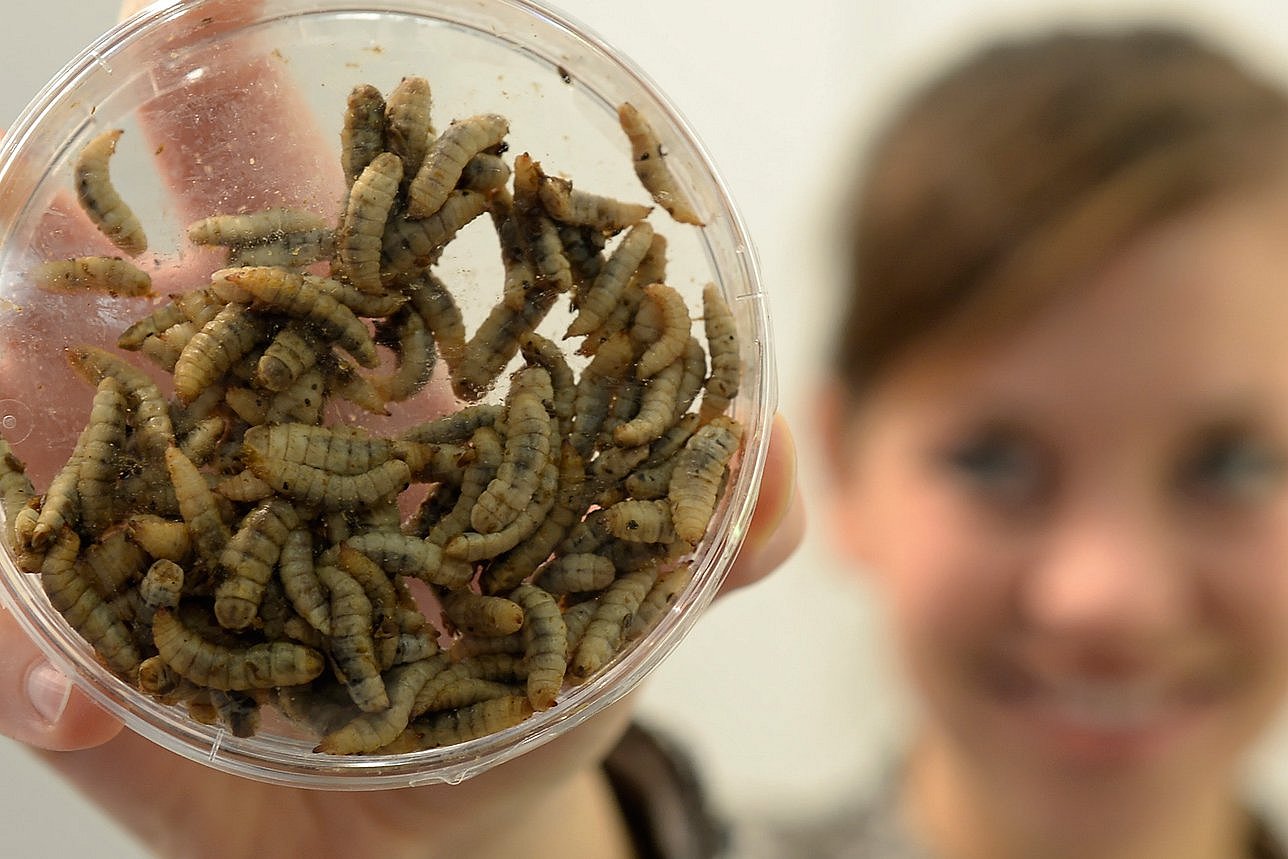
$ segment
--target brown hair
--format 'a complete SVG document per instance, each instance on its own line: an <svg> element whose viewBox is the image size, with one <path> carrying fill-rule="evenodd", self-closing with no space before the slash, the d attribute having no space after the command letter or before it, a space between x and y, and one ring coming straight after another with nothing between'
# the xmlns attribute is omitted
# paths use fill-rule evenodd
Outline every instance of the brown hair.
<svg viewBox="0 0 1288 859"><path fill-rule="evenodd" d="M855 198L851 287L834 368L853 398L859 398L897 357L927 335L953 329L974 337L1015 321L1149 227L1222 191L1265 178L1268 169L1288 163L1288 96L1226 55L1179 30L1147 27L1124 30L1061 31L984 48L914 94L876 140Z"/></svg>

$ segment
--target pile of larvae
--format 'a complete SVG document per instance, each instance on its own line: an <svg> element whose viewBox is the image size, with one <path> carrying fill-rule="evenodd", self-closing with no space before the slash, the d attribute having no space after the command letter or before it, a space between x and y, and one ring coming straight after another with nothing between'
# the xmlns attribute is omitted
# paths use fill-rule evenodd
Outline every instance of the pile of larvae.
<svg viewBox="0 0 1288 859"><path fill-rule="evenodd" d="M655 624L691 580L690 560L723 493L743 429L726 413L738 390L741 363L733 315L714 284L703 290L701 341L682 296L666 283L666 241L646 219L654 208L585 192L522 154L506 160L508 120L490 113L454 121L439 134L431 125L429 84L409 76L387 94L364 84L350 94L341 133L341 159L349 190L337 220L290 208L212 216L189 227L190 242L227 247L227 263L204 288L174 295L120 335L118 349L138 352L170 376L147 372L117 351L86 345L67 349L69 364L96 390L86 429L43 495L36 492L9 445L0 439L0 484L7 542L20 568L39 575L51 603L116 675L159 700L239 736L255 735L267 705L317 738L320 754L394 754L464 742L517 724L592 677ZM505 270L500 299L468 340L456 299L434 270L443 249L464 225L485 214L493 221ZM141 224L111 182L107 165L122 131L113 129L90 141L75 163L80 204L115 246L134 257L148 247ZM429 385L439 358L460 408L386 438L323 418L335 397L385 416ZM42 263L31 276L48 290L105 290L124 299L152 295L148 275L124 257L84 257ZM675 222L702 225L667 168L660 142L637 110L624 103L618 111L641 185ZM575 374L560 344L535 330L561 295L569 295L575 317L560 341L576 338L585 368ZM378 343L397 358L380 361Z"/></svg>

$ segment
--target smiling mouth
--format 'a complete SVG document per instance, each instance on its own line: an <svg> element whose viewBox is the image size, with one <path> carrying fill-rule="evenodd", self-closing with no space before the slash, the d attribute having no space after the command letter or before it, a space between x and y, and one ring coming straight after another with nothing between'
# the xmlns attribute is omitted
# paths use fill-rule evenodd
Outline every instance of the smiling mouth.
<svg viewBox="0 0 1288 859"><path fill-rule="evenodd" d="M991 676L994 693L1002 705L1017 708L1053 729L1105 736L1131 736L1151 731L1198 712L1217 698L1223 685L1213 674L1103 676L1041 673L1012 664Z"/></svg>

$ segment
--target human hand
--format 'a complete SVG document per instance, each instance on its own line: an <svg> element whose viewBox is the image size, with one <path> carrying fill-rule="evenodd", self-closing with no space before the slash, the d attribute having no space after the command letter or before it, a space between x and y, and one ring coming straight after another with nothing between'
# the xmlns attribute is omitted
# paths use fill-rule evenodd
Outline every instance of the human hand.
<svg viewBox="0 0 1288 859"><path fill-rule="evenodd" d="M151 848L164 855L438 855L534 855L539 844L552 855L572 855L571 844L621 843L597 766L631 718L629 699L561 738L462 784L367 793L294 790L236 778L172 754L122 727L49 664L6 612L0 612L0 731L39 750L42 758ZM800 538L799 504L795 504L794 452L784 423L776 424L763 486L745 548L728 580L727 590L759 579L782 560ZM158 166L171 187L185 190L175 207L193 219L218 208L213 201L192 198L196 185L186 180L183 142L214 149L232 130L215 122L185 127L177 120L190 112L161 110L144 117L150 139L171 142L158 157ZM259 188L276 204L274 193L298 193L298 163L260 164L252 175L224 176L233 185ZM96 234L84 223L81 229L56 232L79 254ZM325 197L327 191L307 188L303 198ZM275 87L246 88L253 94L277 92ZM232 161L227 168L246 171L247 165ZM257 68L255 75L274 74L270 68ZM181 286L184 273L170 273ZM201 260L193 268L214 268ZM73 204L65 215L78 218Z"/></svg>

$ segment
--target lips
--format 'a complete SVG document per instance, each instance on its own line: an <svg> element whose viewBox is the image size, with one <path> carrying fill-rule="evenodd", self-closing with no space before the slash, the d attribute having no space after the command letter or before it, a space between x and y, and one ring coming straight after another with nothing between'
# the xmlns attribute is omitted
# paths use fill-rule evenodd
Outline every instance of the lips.
<svg viewBox="0 0 1288 859"><path fill-rule="evenodd" d="M987 693L1014 729L1022 730L1057 754L1074 754L1087 761L1138 757L1158 748L1209 708L1230 683L1229 676L1206 668L1177 668L1125 671L1120 664L1117 670L1086 671L1086 663L1078 663L1084 670L1058 670L1045 663L1004 659L993 662L985 677Z"/></svg>

